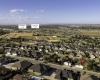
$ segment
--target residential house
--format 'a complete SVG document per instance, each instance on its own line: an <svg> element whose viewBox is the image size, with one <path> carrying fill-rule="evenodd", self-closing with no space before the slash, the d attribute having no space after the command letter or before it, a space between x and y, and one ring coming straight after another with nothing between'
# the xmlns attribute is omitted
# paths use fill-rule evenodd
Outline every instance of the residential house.
<svg viewBox="0 0 100 80"><path fill-rule="evenodd" d="M8 69L3 66L0 66L0 80L8 80L12 75L12 74L11 70Z"/></svg>
<svg viewBox="0 0 100 80"><path fill-rule="evenodd" d="M97 76L86 74L82 75L81 74L80 80L99 80Z"/></svg>
<svg viewBox="0 0 100 80"><path fill-rule="evenodd" d="M70 61L66 61L65 63L64 61L64 65L69 66L71 66L71 62Z"/></svg>
<svg viewBox="0 0 100 80"><path fill-rule="evenodd" d="M28 56L28 52L25 50L21 50L20 53L20 55Z"/></svg>
<svg viewBox="0 0 100 80"><path fill-rule="evenodd" d="M30 80L30 77L25 75L16 74L12 79L9 80Z"/></svg>
<svg viewBox="0 0 100 80"><path fill-rule="evenodd" d="M6 55L7 56L12 56L10 55L14 56L17 56L17 50L13 49L7 49L6 51L5 49Z"/></svg>
<svg viewBox="0 0 100 80"><path fill-rule="evenodd" d="M72 71L64 69L65 70L58 70L55 72L56 76L55 74L55 79L60 80L80 80L79 77L80 76L76 73Z"/></svg>
<svg viewBox="0 0 100 80"><path fill-rule="evenodd" d="M17 61L18 60L10 57L1 57L0 60L0 65L8 64L9 63Z"/></svg>
<svg viewBox="0 0 100 80"><path fill-rule="evenodd" d="M76 68L83 69L83 64L82 66L81 61L78 61L75 65Z"/></svg>
<svg viewBox="0 0 100 80"><path fill-rule="evenodd" d="M50 66L39 63L40 64L35 64L31 66L28 70L30 72L35 72L35 74L40 75L42 75L49 72L50 68Z"/></svg>
<svg viewBox="0 0 100 80"><path fill-rule="evenodd" d="M4 53L4 50L6 50L2 47L0 47L0 54ZM1 45L0 44L0 46L1 46Z"/></svg>
<svg viewBox="0 0 100 80"><path fill-rule="evenodd" d="M92 59L96 58L94 54L90 54L90 58Z"/></svg>
<svg viewBox="0 0 100 80"><path fill-rule="evenodd" d="M43 56L43 53L41 52L34 52L33 55L35 58L39 58Z"/></svg>
<svg viewBox="0 0 100 80"><path fill-rule="evenodd" d="M100 72L100 64L98 64L97 67Z"/></svg>
<svg viewBox="0 0 100 80"><path fill-rule="evenodd" d="M20 70L27 70L32 64L32 63L26 60L21 61L17 62L13 65L12 66L11 68L17 70L17 69Z"/></svg>

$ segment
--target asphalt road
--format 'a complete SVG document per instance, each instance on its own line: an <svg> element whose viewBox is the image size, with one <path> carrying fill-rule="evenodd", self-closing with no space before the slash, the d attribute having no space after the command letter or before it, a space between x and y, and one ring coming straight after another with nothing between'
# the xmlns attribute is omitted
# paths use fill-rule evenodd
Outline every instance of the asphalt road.
<svg viewBox="0 0 100 80"><path fill-rule="evenodd" d="M43 63L43 61L35 60L30 58L20 57L19 57L9 56L14 58L17 59L18 59L22 61L23 60L27 60L34 64L38 63L42 63L50 66L53 68L59 69L63 69L72 70L76 72L77 71L82 72L80 73L86 72L88 74L94 75L100 77L100 73L95 72L91 71L84 70L73 67L65 66L66 65L63 66L55 64L49 63Z"/></svg>

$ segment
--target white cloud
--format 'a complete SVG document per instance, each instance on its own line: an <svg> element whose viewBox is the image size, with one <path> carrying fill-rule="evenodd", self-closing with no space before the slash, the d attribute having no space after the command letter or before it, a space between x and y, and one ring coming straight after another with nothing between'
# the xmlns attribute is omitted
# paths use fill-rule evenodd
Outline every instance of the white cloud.
<svg viewBox="0 0 100 80"><path fill-rule="evenodd" d="M28 18L30 17L23 16L19 13L23 12L27 12L27 10L21 9L12 9L14 10L10 10L10 16L12 17L10 17L13 22L13 20L16 21L21 21L22 19L22 21L30 19Z"/></svg>
<svg viewBox="0 0 100 80"><path fill-rule="evenodd" d="M37 10L37 12L39 12L43 13L45 10Z"/></svg>
<svg viewBox="0 0 100 80"><path fill-rule="evenodd" d="M18 14L20 12L26 12L28 10L18 9L14 9L9 11L11 12L9 13L14 14Z"/></svg>
<svg viewBox="0 0 100 80"><path fill-rule="evenodd" d="M38 19L41 18L37 16L33 18Z"/></svg>

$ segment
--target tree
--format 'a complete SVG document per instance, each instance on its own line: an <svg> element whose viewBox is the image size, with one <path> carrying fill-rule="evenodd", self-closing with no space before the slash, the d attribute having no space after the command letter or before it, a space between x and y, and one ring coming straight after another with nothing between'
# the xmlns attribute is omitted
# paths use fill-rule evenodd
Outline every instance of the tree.
<svg viewBox="0 0 100 80"><path fill-rule="evenodd" d="M97 71L97 66L93 65L93 70L96 71Z"/></svg>
<svg viewBox="0 0 100 80"><path fill-rule="evenodd" d="M87 68L88 70L92 70L93 65L91 64L93 63L89 62L87 64Z"/></svg>

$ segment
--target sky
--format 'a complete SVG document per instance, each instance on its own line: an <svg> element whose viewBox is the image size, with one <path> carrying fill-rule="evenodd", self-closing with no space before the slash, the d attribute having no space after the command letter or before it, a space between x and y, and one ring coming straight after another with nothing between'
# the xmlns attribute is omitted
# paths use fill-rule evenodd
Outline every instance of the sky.
<svg viewBox="0 0 100 80"><path fill-rule="evenodd" d="M39 23L40 24L100 24L100 0L0 0L0 24L35 24Z"/></svg>

